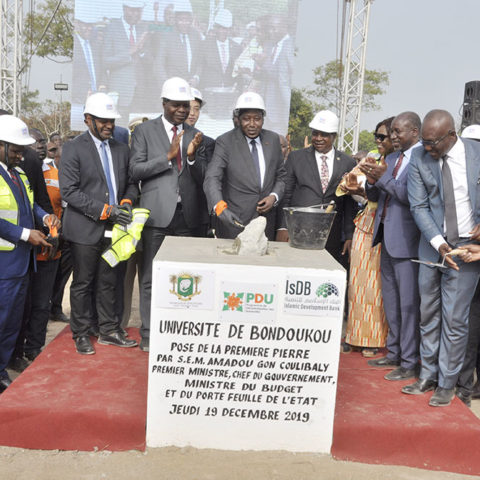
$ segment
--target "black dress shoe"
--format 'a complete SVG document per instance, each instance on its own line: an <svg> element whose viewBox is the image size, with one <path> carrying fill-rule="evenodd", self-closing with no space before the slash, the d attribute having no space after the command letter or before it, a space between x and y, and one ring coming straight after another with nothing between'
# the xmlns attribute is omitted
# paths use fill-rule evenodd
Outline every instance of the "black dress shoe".
<svg viewBox="0 0 480 480"><path fill-rule="evenodd" d="M76 349L77 353L84 355L90 355L95 354L95 350L88 336L80 336L75 339L75 341Z"/></svg>
<svg viewBox="0 0 480 480"><path fill-rule="evenodd" d="M15 357L11 358L7 366L8 369L15 371L19 373L22 373L30 364L25 358L16 356L18 357Z"/></svg>
<svg viewBox="0 0 480 480"><path fill-rule="evenodd" d="M121 331L112 332L107 335L100 335L98 341L99 344L106 345L111 345L128 348L137 346L139 344L134 340L125 338L125 337Z"/></svg>
<svg viewBox="0 0 480 480"><path fill-rule="evenodd" d="M32 362L40 355L41 351L42 350L33 350L31 351L26 351L24 354L24 355L28 360Z"/></svg>
<svg viewBox="0 0 480 480"><path fill-rule="evenodd" d="M397 360L392 360L386 357L381 357L381 358L369 360L367 363L370 366L378 368L392 368L399 367L401 363Z"/></svg>
<svg viewBox="0 0 480 480"><path fill-rule="evenodd" d="M437 387L428 404L433 407L449 406L455 395L455 389L446 389L441 387Z"/></svg>
<svg viewBox="0 0 480 480"><path fill-rule="evenodd" d="M407 369L403 367L400 366L390 372L383 377L387 380L393 381L404 380L414 378L418 375L416 369Z"/></svg>
<svg viewBox="0 0 480 480"><path fill-rule="evenodd" d="M12 382L10 378L8 377L4 377L0 378L0 394L4 392L10 385Z"/></svg>
<svg viewBox="0 0 480 480"><path fill-rule="evenodd" d="M142 338L139 346L140 350L145 352L149 352L149 338Z"/></svg>
<svg viewBox="0 0 480 480"><path fill-rule="evenodd" d="M412 384L405 386L401 389L402 393L414 395L419 395L435 389L437 385L437 382L433 380L419 379L418 381Z"/></svg>
<svg viewBox="0 0 480 480"><path fill-rule="evenodd" d="M459 389L457 387L456 395L466 406L470 408L471 406L471 399L472 397L470 393L463 391L465 390Z"/></svg>

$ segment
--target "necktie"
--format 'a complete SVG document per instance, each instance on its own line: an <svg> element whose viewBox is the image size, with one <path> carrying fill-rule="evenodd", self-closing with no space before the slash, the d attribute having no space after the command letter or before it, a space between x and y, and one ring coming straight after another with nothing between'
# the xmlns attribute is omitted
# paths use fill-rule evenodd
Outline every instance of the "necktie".
<svg viewBox="0 0 480 480"><path fill-rule="evenodd" d="M226 58L226 48L225 43L221 43L220 45L221 57L222 69L224 73L225 73L227 65Z"/></svg>
<svg viewBox="0 0 480 480"><path fill-rule="evenodd" d="M451 171L447 161L448 156L443 156L442 174L444 201L445 217L446 233L447 241L453 245L458 242L459 238L457 216L455 200L453 183Z"/></svg>
<svg viewBox="0 0 480 480"><path fill-rule="evenodd" d="M251 147L251 152L257 174L260 187L262 186L262 184L260 166L258 151L257 149L256 142L253 138L250 142L252 149Z"/></svg>
<svg viewBox="0 0 480 480"><path fill-rule="evenodd" d="M85 54L87 66L90 78L91 88L91 92L96 92L96 79L94 65L93 61L91 48L90 44L88 40L85 40L84 43Z"/></svg>
<svg viewBox="0 0 480 480"><path fill-rule="evenodd" d="M402 164L404 158L404 154L402 151L396 163L392 173L392 178L396 179L399 170ZM386 199L385 197L385 202L381 217L381 221L383 222L384 218L385 218L388 205L390 199L390 195L387 194Z"/></svg>
<svg viewBox="0 0 480 480"><path fill-rule="evenodd" d="M180 145L178 150L176 158L177 160L177 168L179 172L181 171L182 167L181 145ZM177 137L177 131L178 129L176 125L172 127L173 134L172 141Z"/></svg>
<svg viewBox="0 0 480 480"><path fill-rule="evenodd" d="M135 40L133 31L133 27L134 26L130 25L130 30L129 43L131 47L135 46Z"/></svg>
<svg viewBox="0 0 480 480"><path fill-rule="evenodd" d="M13 168L9 168L8 171L11 177L12 181L15 185L19 192L22 197L23 198L24 198L23 191L20 184L19 180Z"/></svg>
<svg viewBox="0 0 480 480"><path fill-rule="evenodd" d="M101 150L102 164L106 179L109 193L109 203L114 205L115 201L115 194L111 178L111 175L109 166L109 162L105 142L101 142Z"/></svg>
<svg viewBox="0 0 480 480"><path fill-rule="evenodd" d="M326 155L322 155L321 158L322 161L320 173L322 189L323 193L325 193L327 189L329 182L329 172L328 168L327 159L328 158Z"/></svg>

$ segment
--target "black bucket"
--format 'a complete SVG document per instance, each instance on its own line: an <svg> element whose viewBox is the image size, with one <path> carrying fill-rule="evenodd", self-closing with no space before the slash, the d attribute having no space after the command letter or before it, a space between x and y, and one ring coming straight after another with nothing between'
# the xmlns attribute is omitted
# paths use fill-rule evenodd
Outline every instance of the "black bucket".
<svg viewBox="0 0 480 480"><path fill-rule="evenodd" d="M290 246L302 249L324 249L336 214L335 211L327 213L325 210L328 206L328 204L308 207L289 207L283 208L287 226Z"/></svg>

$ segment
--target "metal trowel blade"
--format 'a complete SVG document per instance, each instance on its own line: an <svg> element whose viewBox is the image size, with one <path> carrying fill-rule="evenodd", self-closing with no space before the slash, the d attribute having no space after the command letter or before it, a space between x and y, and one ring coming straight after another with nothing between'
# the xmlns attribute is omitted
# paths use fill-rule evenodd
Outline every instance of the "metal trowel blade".
<svg viewBox="0 0 480 480"><path fill-rule="evenodd" d="M448 266L443 263L436 263L428 261L424 261L413 259L410 260L413 262L423 264L432 267L448 268Z"/></svg>

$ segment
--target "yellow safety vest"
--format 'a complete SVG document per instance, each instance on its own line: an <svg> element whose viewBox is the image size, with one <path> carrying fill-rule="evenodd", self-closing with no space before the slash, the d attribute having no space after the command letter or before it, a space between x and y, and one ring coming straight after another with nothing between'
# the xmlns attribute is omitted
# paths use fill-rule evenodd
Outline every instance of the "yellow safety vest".
<svg viewBox="0 0 480 480"><path fill-rule="evenodd" d="M11 188L5 180L3 176L0 175L0 218L1 218L15 225L19 225L19 211L17 202ZM33 208L34 199L32 190L28 181L26 174L18 167L15 168L20 177L25 187L31 208ZM11 251L15 249L15 244L0 237L0 251Z"/></svg>

